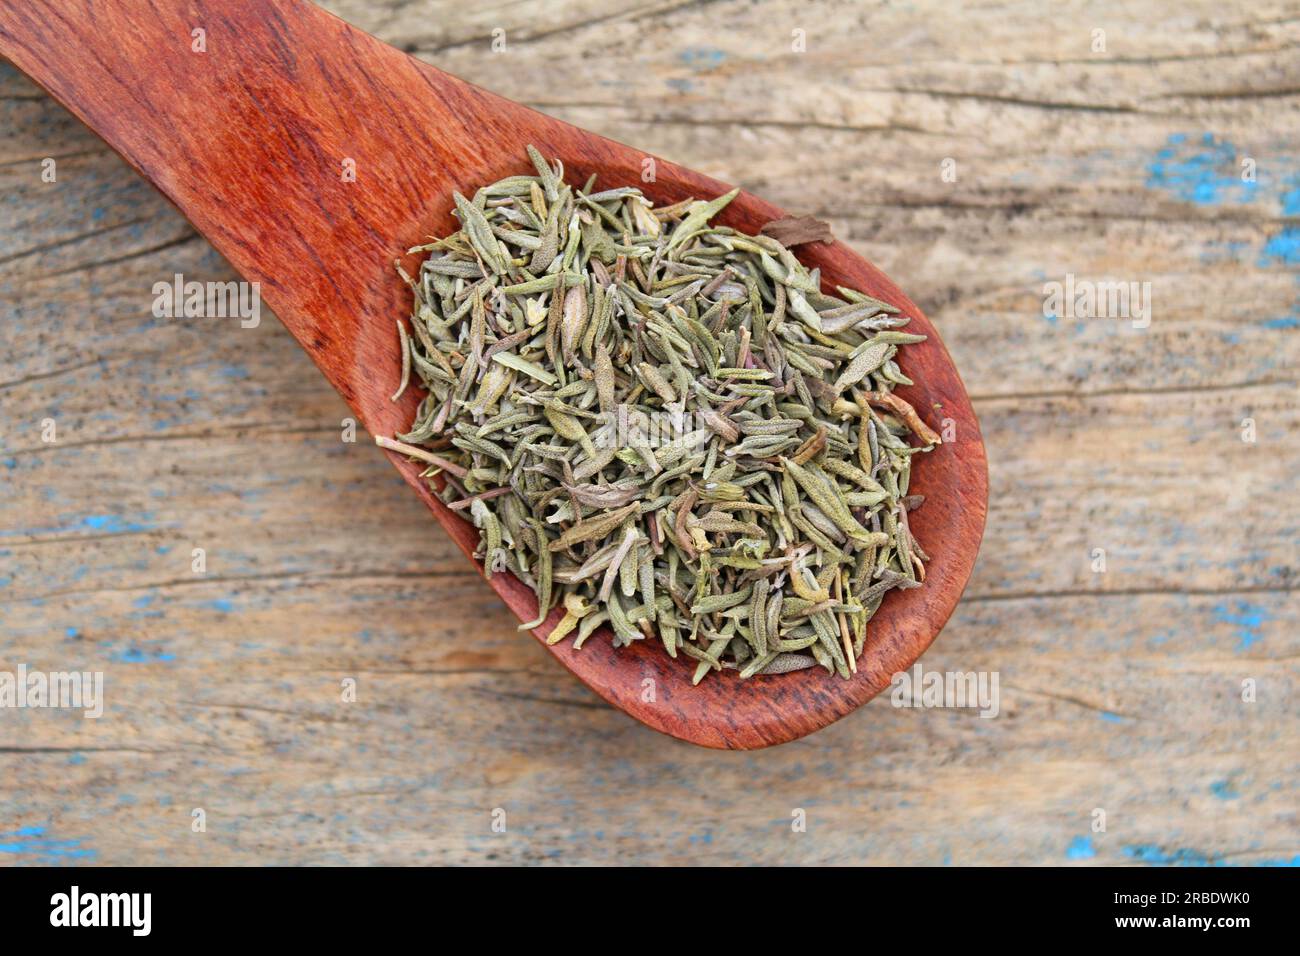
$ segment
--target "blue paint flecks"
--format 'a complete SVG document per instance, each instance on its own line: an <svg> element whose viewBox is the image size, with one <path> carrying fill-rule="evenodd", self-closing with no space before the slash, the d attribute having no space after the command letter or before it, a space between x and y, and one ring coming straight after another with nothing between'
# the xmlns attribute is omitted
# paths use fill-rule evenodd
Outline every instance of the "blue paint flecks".
<svg viewBox="0 0 1300 956"><path fill-rule="evenodd" d="M1127 720L1124 716L1108 711L1101 711L1099 714L1100 719L1109 723L1123 723Z"/></svg>
<svg viewBox="0 0 1300 956"><path fill-rule="evenodd" d="M249 378L250 374L246 366L239 364L226 364L221 367L220 374L226 378L236 380L243 380Z"/></svg>
<svg viewBox="0 0 1300 956"><path fill-rule="evenodd" d="M1239 599L1234 604L1235 611L1222 602L1213 608L1216 621L1236 625L1236 635L1238 643L1235 649L1242 652L1263 640L1259 630L1264 623L1271 618L1267 609Z"/></svg>
<svg viewBox="0 0 1300 956"><path fill-rule="evenodd" d="M1209 207L1234 203L1239 205L1257 202L1262 199L1277 203L1283 216L1300 216L1300 172L1295 171L1293 159L1283 157L1267 171L1260 169L1260 178L1243 179L1242 157L1233 143L1218 139L1208 132L1195 139L1183 134L1172 134L1148 165L1146 187L1163 191L1181 200ZM1259 253L1256 265L1263 267L1279 264L1292 266L1300 264L1300 227L1286 226L1265 242ZM1276 172L1280 163L1283 173Z"/></svg>
<svg viewBox="0 0 1300 956"><path fill-rule="evenodd" d="M34 862L47 864L62 862L70 858L94 858L98 851L81 846L82 840L57 840L45 838L45 827L32 826L18 829L12 833L0 834L0 853L31 857Z"/></svg>
<svg viewBox="0 0 1300 956"><path fill-rule="evenodd" d="M223 613L231 613L234 609L234 603L230 600L225 598L221 598L205 602L205 606L213 608Z"/></svg>
<svg viewBox="0 0 1300 956"><path fill-rule="evenodd" d="M1287 227L1276 235L1269 238L1261 251L1258 262L1259 266L1267 266L1276 261L1288 265L1295 265L1300 264L1300 228L1294 227Z"/></svg>
<svg viewBox="0 0 1300 956"><path fill-rule="evenodd" d="M1284 317L1265 320L1259 323L1262 327L1272 329L1292 329L1300 327L1300 319L1296 316L1288 316Z"/></svg>
<svg viewBox="0 0 1300 956"><path fill-rule="evenodd" d="M154 530L152 513L144 513L136 520L128 520L119 516L106 514L94 515L59 515L59 525L49 527L8 529L0 530L0 537L21 535L28 536L83 531L91 531L109 534L138 533Z"/></svg>
<svg viewBox="0 0 1300 956"><path fill-rule="evenodd" d="M1153 844L1124 845L1123 850L1125 855L1140 862L1157 865L1193 867L1231 867L1239 864L1226 862L1222 856L1207 854L1198 850L1187 848L1177 848L1169 849ZM1261 867L1300 867L1300 854L1292 857L1268 858L1249 861L1246 865Z"/></svg>
<svg viewBox="0 0 1300 956"><path fill-rule="evenodd" d="M1214 861L1201 851L1185 848L1179 848L1168 850L1153 844L1124 845L1123 851L1126 856L1145 863L1175 866L1210 866Z"/></svg>
<svg viewBox="0 0 1300 956"><path fill-rule="evenodd" d="M726 54L720 49L709 47L692 47L682 51L679 55L680 59L687 65L696 70L708 70L716 68L726 59Z"/></svg>
<svg viewBox="0 0 1300 956"><path fill-rule="evenodd" d="M1163 190L1182 200L1208 206L1218 205L1233 201L1239 204L1252 202L1256 196L1259 182L1242 180L1236 147L1230 142L1217 142L1211 133L1202 136L1199 146L1187 147L1187 136L1179 134L1170 135L1165 147L1158 151L1148 166L1147 188Z"/></svg>
<svg viewBox="0 0 1300 956"><path fill-rule="evenodd" d="M1093 859L1097 854L1089 836L1076 836L1065 850L1066 859L1075 860Z"/></svg>
<svg viewBox="0 0 1300 956"><path fill-rule="evenodd" d="M1212 794L1217 798L1221 800L1231 800L1239 798L1240 794L1234 789L1229 781L1225 779L1212 782L1209 789Z"/></svg>
<svg viewBox="0 0 1300 956"><path fill-rule="evenodd" d="M93 515L84 517L80 523L82 527L97 530L106 530L111 532L126 527L117 516L109 515Z"/></svg>
<svg viewBox="0 0 1300 956"><path fill-rule="evenodd" d="M1231 240L1222 242L1213 242L1200 255L1201 261L1207 264L1226 262L1238 263L1243 261L1247 258L1250 251L1251 243Z"/></svg>
<svg viewBox="0 0 1300 956"><path fill-rule="evenodd" d="M176 656L160 648L133 645L125 649L109 654L110 660L119 663L153 663L174 661Z"/></svg>

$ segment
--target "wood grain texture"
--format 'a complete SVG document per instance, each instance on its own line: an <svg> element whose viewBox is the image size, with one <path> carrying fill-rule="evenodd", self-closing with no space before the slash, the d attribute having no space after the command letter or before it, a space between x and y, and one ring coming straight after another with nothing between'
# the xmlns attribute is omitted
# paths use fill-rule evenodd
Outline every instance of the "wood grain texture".
<svg viewBox="0 0 1300 956"><path fill-rule="evenodd" d="M648 158L656 167L646 193L661 204L725 193L730 186L502 99L409 57L303 0L239 0L137 3L125 0L0 1L0 50L73 111L169 198L244 277L260 284L267 302L372 434L388 436L405 431L415 418L416 390L394 404L384 384L398 380L401 361L393 324L409 294L390 264L429 235L454 231L451 194L530 169L520 143L560 160L574 183L598 173L607 183L640 183ZM933 553L923 588L892 594L872 620L872 631L850 680L816 669L746 681L728 671L701 688L691 685L692 662L667 658L650 640L617 651L606 634L577 652L568 641L546 649L606 700L658 730L707 747L749 750L796 739L848 714L884 688L928 647L953 611L973 567L987 511L987 466L978 423L952 361L926 317L888 278L841 243L800 248L806 265L820 268L825 288L848 285L895 305L912 320L909 329L929 336L904 362L917 385L899 390L906 401L947 422L950 439L928 456L909 489L930 501L909 523L918 541ZM419 473L427 466L392 453L392 461L468 558L477 546L479 533L434 496ZM752 234L785 213L753 195L742 194L716 220ZM538 619L536 596L510 574L489 581L522 622ZM558 606L534 633L541 642L564 614ZM83 55L105 35L116 37L88 59Z"/></svg>
<svg viewBox="0 0 1300 956"><path fill-rule="evenodd" d="M614 19L596 2L479 8L356 2L329 9L463 78L818 216L911 292L942 332L975 399L990 454L992 493L986 542L965 600L923 662L928 669L1000 673L1000 715L892 707L886 693L849 718L789 746L740 755L700 751L651 733L606 707L513 631L513 620L372 450L338 440L346 411L284 330L268 319L257 329L151 319L149 286L178 272L208 280L235 275L169 206L63 110L11 70L0 73L0 356L0 622L0 667L100 667L107 672L109 717L96 723L64 712L0 712L0 774L0 832L44 828L0 862L531 862L1261 864L1296 858L1300 731L1297 726L1296 481L1298 470L1296 211L1300 17L1293 5L1076 5L1045 15L1033 4L978 8L775 3L645 4ZM1043 282L1065 274L1152 282L1153 324L1043 317ZM189 573L192 546L208 548L209 575ZM339 679L357 677L361 700L340 704ZM60 157L58 184L40 182L41 158ZM38 422L54 414L61 441L44 446ZM1258 185L1239 185L1244 157L1258 161ZM208 833L191 833L191 808L208 809ZM808 53L788 52L793 28L808 30ZM1107 55L1088 50L1095 28L1107 30ZM794 808L808 811L808 832L790 831ZM506 29L507 52L490 52L493 28ZM1240 441L1245 416L1257 421L1257 443ZM507 833L491 832L492 809L507 811ZM939 178L943 158L957 160L957 182ZM1256 703L1241 702L1241 680L1257 681ZM1096 547L1108 550L1107 573L1090 569ZM1095 808L1107 811L1106 832L1091 831Z"/></svg>

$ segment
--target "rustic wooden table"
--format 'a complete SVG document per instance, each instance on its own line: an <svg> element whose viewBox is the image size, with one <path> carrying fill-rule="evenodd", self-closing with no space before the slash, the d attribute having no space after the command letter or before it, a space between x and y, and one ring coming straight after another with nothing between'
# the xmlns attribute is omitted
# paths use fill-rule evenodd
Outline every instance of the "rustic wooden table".
<svg viewBox="0 0 1300 956"><path fill-rule="evenodd" d="M595 0L496 6L331 0L341 16L471 81L831 221L838 235L895 277L937 322L974 395L988 445L993 493L982 555L962 606L922 663L928 670L997 673L1000 710L893 708L888 696L796 744L756 753L710 753L660 736L606 707L523 635L365 436L342 441L346 409L276 321L154 318L154 282L232 279L233 273L183 219L84 128L7 64L0 78L0 671L103 670L106 713L97 721L70 710L0 709L0 863L621 863L1292 864L1300 860L1296 565L1300 334L1300 4L1191 3L958 5L647 0L615 15ZM1149 321L1044 308L1047 283L1149 283ZM340 700L345 678L357 680L356 703ZM192 573L193 549L204 549L207 573Z"/></svg>

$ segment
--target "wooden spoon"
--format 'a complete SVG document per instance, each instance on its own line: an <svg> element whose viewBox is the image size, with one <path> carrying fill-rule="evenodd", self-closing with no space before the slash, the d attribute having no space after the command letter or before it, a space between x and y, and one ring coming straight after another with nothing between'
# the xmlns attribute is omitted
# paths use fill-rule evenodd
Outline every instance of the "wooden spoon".
<svg viewBox="0 0 1300 956"><path fill-rule="evenodd" d="M525 143L561 160L572 183L597 173L603 186L637 184L658 204L719 195L730 186L666 161L653 159L654 182L641 182L650 156L484 91L425 64L301 0L0 0L0 52L63 103L170 199L245 278L260 283L266 301L373 435L394 435L409 426L418 397L411 391L397 404L389 401L401 367L394 319L409 313L409 292L393 273L392 262L414 244L456 230L450 195L528 170ZM891 592L873 620L856 675L846 681L817 669L742 681L726 670L692 687L692 661L672 660L652 641L617 650L597 635L576 653L567 641L547 649L604 699L655 729L710 748L756 748L791 740L831 723L869 699L918 658L948 619L971 572L985 520L988 471L979 427L957 371L928 319L885 275L844 246L817 244L798 247L803 262L820 267L826 286L847 285L898 305L929 340L907 349L907 372L919 384L899 392L947 434L944 444L919 462L910 487L927 500L911 517L911 530L932 558L923 588ZM477 531L441 503L418 476L421 467L396 454L391 460L467 556L477 544ZM752 234L784 213L770 204L742 192L718 221ZM535 618L535 595L512 576L494 574L490 583L521 621ZM560 617L558 609L535 633L541 641Z"/></svg>

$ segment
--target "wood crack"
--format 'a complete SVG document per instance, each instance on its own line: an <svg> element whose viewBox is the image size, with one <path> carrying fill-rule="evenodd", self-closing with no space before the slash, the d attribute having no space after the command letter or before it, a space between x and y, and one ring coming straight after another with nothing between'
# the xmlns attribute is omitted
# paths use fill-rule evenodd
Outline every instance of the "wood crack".
<svg viewBox="0 0 1300 956"><path fill-rule="evenodd" d="M1295 594L1300 587L1294 586L1242 585L1237 587L1213 588L1160 587L1095 590L1062 590L1009 592L985 594L966 594L960 600L964 603L987 603L1029 600L1158 596L1194 596L1229 597L1241 594Z"/></svg>
<svg viewBox="0 0 1300 956"><path fill-rule="evenodd" d="M83 240L98 237L117 230L144 223L146 220L142 218L135 218L75 235L71 237L41 244L19 252L0 257L0 265L5 265L31 256L54 251Z"/></svg>
<svg viewBox="0 0 1300 956"><path fill-rule="evenodd" d="M106 148L99 149L87 149L59 154L53 154L19 158L0 162L0 169L18 166L31 163L40 163L47 159L58 161L108 153Z"/></svg>
<svg viewBox="0 0 1300 956"><path fill-rule="evenodd" d="M29 375L22 378L0 382L0 391L14 388L34 382L46 380L70 374L100 365L105 361L98 358L80 364Z"/></svg>
<svg viewBox="0 0 1300 956"><path fill-rule="evenodd" d="M1129 720L1140 720L1137 716L1121 712L1112 708L1099 705L1075 696L1047 691L1024 688L1002 683L1006 689L1035 696L1066 702L1102 714L1112 715Z"/></svg>
<svg viewBox="0 0 1300 956"><path fill-rule="evenodd" d="M924 88L886 88L867 88L862 91L887 94L923 95L941 99L962 100L1053 111L1110 113L1146 116L1157 115L1168 115L1119 104L1081 103L1065 101L1042 100L999 94Z"/></svg>
<svg viewBox="0 0 1300 956"><path fill-rule="evenodd" d="M552 704L558 706L607 711L613 712L611 706L602 701L592 701L564 698L548 697L501 690L484 687L475 687L473 692L489 696L534 703Z"/></svg>
<svg viewBox="0 0 1300 956"><path fill-rule="evenodd" d="M698 5L703 0L685 0L685 2L652 5L632 10L618 11L601 16L595 16L526 34L516 38L512 35L519 27L504 27L507 46L512 43L521 44L534 43L563 34L580 31L599 25L620 20L632 20L674 12L682 8ZM491 34L480 34L475 36L445 43L429 48L420 47L418 40L404 49L413 54L435 55L480 44L490 44L494 38Z"/></svg>
<svg viewBox="0 0 1300 956"><path fill-rule="evenodd" d="M79 753L127 753L146 754L179 753L184 751L179 748L164 748L156 749L121 746L82 747L78 746L0 746L0 754L56 754Z"/></svg>
<svg viewBox="0 0 1300 956"><path fill-rule="evenodd" d="M109 594L127 594L144 591L212 584L256 584L273 581L299 581L307 585L319 582L347 580L392 579L432 580L443 578L480 578L477 569L467 563L464 570L444 571L435 569L407 571L391 570L373 570L326 572L303 572L297 571L262 573L244 576L212 576L196 575L192 578L184 578L115 587L99 587L57 590L11 597L0 602L0 606L74 595ZM45 539L42 543L54 543L61 539ZM132 533L148 534L153 532L145 531Z"/></svg>
<svg viewBox="0 0 1300 956"><path fill-rule="evenodd" d="M1157 386L1138 388L1118 387L1086 391L1052 390L1005 393L968 393L972 402L994 402L1061 399L1086 400L1097 398L1195 393L1212 393L1265 388L1295 388L1296 380L1263 380L1236 383Z"/></svg>
<svg viewBox="0 0 1300 956"><path fill-rule="evenodd" d="M106 266L119 264L177 247L202 238L198 233L191 230L178 237L153 246L138 250L113 258L74 265L67 268L42 274L42 278L48 278L79 273Z"/></svg>
<svg viewBox="0 0 1300 956"><path fill-rule="evenodd" d="M1300 96L1300 87L1288 87L1270 90L1253 89L1243 90L1228 90L1182 91L1157 95L1154 99L1189 98L1213 100L1226 99L1265 99L1285 97Z"/></svg>
<svg viewBox="0 0 1300 956"><path fill-rule="evenodd" d="M337 429L305 426L279 428L271 427L269 423L251 423L192 432L163 433L148 435L134 435L108 436L77 441L61 441L14 449L4 449L5 455L14 457L54 452L60 450L125 444L201 440L222 437L240 437L250 432L256 435L304 435L337 434Z"/></svg>

